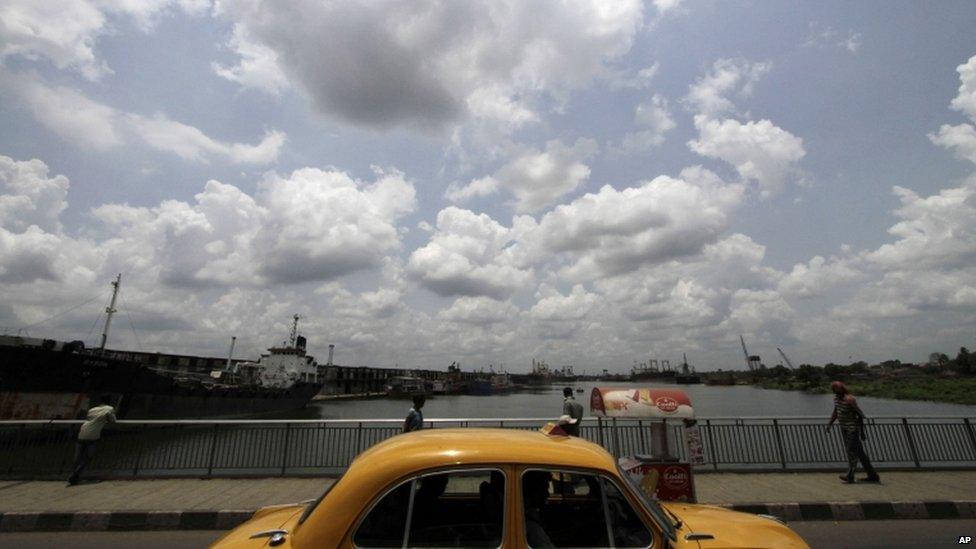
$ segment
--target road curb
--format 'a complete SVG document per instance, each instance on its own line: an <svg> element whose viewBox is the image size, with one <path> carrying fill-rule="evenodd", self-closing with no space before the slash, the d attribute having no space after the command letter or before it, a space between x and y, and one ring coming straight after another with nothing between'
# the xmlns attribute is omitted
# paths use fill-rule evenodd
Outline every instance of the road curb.
<svg viewBox="0 0 976 549"><path fill-rule="evenodd" d="M251 510L194 510L190 511L50 512L0 512L0 532L63 531L132 531L155 530L228 530L248 520L255 511ZM717 506L748 513L773 515L788 521L830 521L924 519L955 519L976 518L976 501L927 501L869 502L811 502L723 504Z"/></svg>
<svg viewBox="0 0 976 549"><path fill-rule="evenodd" d="M718 506L733 510L757 514L767 514L776 516L788 521L841 521L864 520L931 519L957 519L976 518L976 501L901 501L895 502L873 501L861 502L811 502L722 504Z"/></svg>

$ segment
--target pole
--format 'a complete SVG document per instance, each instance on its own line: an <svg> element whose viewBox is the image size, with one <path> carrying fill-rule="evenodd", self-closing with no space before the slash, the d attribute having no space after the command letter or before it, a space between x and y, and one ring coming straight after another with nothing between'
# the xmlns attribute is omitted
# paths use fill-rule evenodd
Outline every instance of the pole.
<svg viewBox="0 0 976 549"><path fill-rule="evenodd" d="M231 371L232 358L235 345L236 341L236 336L232 336L229 352L225 367L225 371Z"/></svg>
<svg viewBox="0 0 976 549"><path fill-rule="evenodd" d="M117 311L115 307L120 285L121 277L121 272L117 276L116 280L111 283L113 287L113 292L110 304L106 309L106 313L107 315L99 348L100 352L104 350L106 345L108 335L113 314Z"/></svg>

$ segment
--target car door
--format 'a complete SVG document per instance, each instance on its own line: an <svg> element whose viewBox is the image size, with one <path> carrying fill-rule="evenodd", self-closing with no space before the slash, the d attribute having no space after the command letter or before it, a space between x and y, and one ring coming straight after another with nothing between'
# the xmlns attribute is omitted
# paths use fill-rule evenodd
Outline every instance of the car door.
<svg viewBox="0 0 976 549"><path fill-rule="evenodd" d="M630 548L661 547L661 535L626 495L622 484L605 473L534 466L519 468L515 484L517 529L514 547L535 549L560 547L597 548L609 547Z"/></svg>

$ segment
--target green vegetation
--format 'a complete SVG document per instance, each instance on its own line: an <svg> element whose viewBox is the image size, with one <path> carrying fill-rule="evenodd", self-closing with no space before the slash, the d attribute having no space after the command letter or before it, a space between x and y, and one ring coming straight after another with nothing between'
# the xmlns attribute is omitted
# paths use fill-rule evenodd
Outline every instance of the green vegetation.
<svg viewBox="0 0 976 549"><path fill-rule="evenodd" d="M890 360L874 365L859 361L848 365L828 364L822 367L805 364L792 371L781 365L758 371L741 373L740 377L762 388L786 390L800 390L812 393L829 393L831 380L842 380L855 395L908 400L923 400L971 405L976 405L976 356L963 347L954 359L943 353L932 353L927 363L919 365Z"/></svg>
<svg viewBox="0 0 976 549"><path fill-rule="evenodd" d="M952 378L893 379L852 381L844 382L855 396L870 396L874 397L907 400L923 400L971 405L976 405L976 377ZM787 390L802 390L810 393L825 394L830 392L829 380L812 386L794 381L779 382L772 380L765 380L756 384L763 388Z"/></svg>

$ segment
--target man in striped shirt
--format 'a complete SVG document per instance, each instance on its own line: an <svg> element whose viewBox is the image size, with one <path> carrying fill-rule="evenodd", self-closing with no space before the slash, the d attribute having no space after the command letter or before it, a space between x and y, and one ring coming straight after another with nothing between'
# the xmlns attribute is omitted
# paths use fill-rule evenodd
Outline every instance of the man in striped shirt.
<svg viewBox="0 0 976 549"><path fill-rule="evenodd" d="M854 483L854 475L859 460L868 476L859 480L865 482L880 482L880 477L872 466L861 442L867 439L864 429L864 415L857 404L855 397L851 394L843 383L839 381L832 381L831 388L834 396L834 409L826 428L828 433L836 420L840 424L844 439L848 461L848 469L846 475L841 475L840 479L846 483Z"/></svg>

